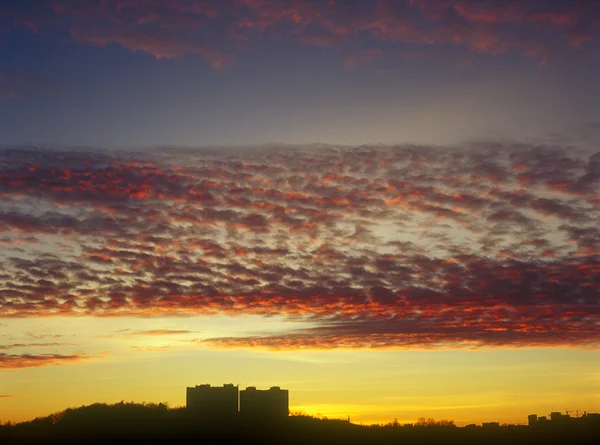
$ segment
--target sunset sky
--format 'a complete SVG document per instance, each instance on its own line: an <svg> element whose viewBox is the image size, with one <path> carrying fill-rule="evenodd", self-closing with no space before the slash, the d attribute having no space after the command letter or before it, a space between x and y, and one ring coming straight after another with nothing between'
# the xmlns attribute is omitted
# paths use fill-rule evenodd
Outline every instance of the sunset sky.
<svg viewBox="0 0 600 445"><path fill-rule="evenodd" d="M185 387L203 383L289 388L291 411L363 422L412 422L421 417L454 420L460 425L490 421L525 423L527 414L571 410L600 412L600 65L600 0L553 0L0 0L0 421L21 421L93 402L168 402L172 407L185 405Z"/></svg>

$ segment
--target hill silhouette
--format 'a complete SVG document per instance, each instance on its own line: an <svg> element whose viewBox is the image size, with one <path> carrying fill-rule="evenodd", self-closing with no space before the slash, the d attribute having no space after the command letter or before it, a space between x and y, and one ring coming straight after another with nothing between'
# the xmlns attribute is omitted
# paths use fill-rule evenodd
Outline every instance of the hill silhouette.
<svg viewBox="0 0 600 445"><path fill-rule="evenodd" d="M348 445L371 444L511 444L593 444L600 435L600 423L592 422L534 428L523 426L509 426L493 428L469 427L459 428L451 421L420 420L414 424L401 425L395 422L384 425L363 426L336 419L321 419L306 415L293 415L284 419L245 419L242 415L226 419L200 418L184 408L169 408L166 404L122 402L110 405L99 403L70 409L44 417L13 425L7 424L0 426L0 444L82 444L181 443L299 444Z"/></svg>

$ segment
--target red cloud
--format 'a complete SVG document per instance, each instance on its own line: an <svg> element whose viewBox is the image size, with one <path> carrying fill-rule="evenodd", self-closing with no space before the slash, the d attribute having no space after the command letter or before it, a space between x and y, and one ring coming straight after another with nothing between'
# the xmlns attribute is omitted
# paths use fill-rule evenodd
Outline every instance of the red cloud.
<svg viewBox="0 0 600 445"><path fill-rule="evenodd" d="M49 27L68 28L76 42L104 47L115 42L132 51L143 51L159 59L196 55L204 57L212 68L220 69L231 65L234 53L251 48L255 39L266 37L278 41L286 40L292 45L305 45L339 49L360 48L342 56L346 66L374 62L379 53L427 55L428 47L458 46L472 52L497 55L515 52L545 64L559 48L548 43L557 37L563 41L565 51L597 39L599 25L600 3L594 0L565 2L551 1L543 3L541 9L536 2L417 0L406 2L383 0L368 2L317 2L297 0L241 0L225 2L219 0L191 1L127 0L112 2L97 0L80 1L70 0L53 0L32 6L0 11L17 26L36 31Z"/></svg>
<svg viewBox="0 0 600 445"><path fill-rule="evenodd" d="M96 316L144 315L239 314L275 315L309 321L317 328L268 338L214 340L217 344L280 347L373 347L507 345L597 344L594 322L599 314L600 273L597 256L600 248L599 207L593 203L600 181L595 154L576 158L569 147L542 149L524 144L517 149L496 145L482 157L481 150L401 147L347 147L314 151L296 147L214 152L200 150L174 154L168 161L152 155L133 161L100 152L23 149L0 150L0 227L6 259L0 272L0 315L5 317L89 314ZM548 194L548 183L577 188L578 194ZM530 185L522 189L518 177L527 173ZM181 331L158 330L146 335L167 335Z"/></svg>
<svg viewBox="0 0 600 445"><path fill-rule="evenodd" d="M108 28L101 26L96 27L83 26L71 29L72 36L79 42L104 47L112 43L117 43L124 47L133 51L142 51L150 54L159 59L177 58L189 54L195 54L203 56L213 69L221 69L229 66L232 62L232 57L210 48L205 45L188 41L163 30L140 30L130 27L117 26Z"/></svg>

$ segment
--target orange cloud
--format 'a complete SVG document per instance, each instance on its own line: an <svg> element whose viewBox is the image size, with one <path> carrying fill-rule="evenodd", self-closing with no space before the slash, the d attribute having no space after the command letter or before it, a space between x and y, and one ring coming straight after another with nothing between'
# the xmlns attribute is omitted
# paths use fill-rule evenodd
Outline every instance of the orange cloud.
<svg viewBox="0 0 600 445"><path fill-rule="evenodd" d="M14 354L12 355L0 353L0 369L17 369L39 367L51 365L59 365L67 363L77 362L94 358L94 357L75 355L47 354L41 354L37 355L31 354Z"/></svg>

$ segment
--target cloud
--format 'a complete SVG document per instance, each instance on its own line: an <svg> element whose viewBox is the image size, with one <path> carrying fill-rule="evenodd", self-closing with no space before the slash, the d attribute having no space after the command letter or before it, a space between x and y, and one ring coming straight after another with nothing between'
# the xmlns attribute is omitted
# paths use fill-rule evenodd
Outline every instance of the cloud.
<svg viewBox="0 0 600 445"><path fill-rule="evenodd" d="M132 51L140 51L148 53L158 59L178 58L188 54L202 55L213 69L220 69L229 66L232 62L232 57L221 53L202 44L189 42L170 32L163 30L148 30L127 26L117 26L107 29L102 26L91 27L87 26L81 26L71 30L72 37L80 43L88 44L105 47L112 43L116 43Z"/></svg>
<svg viewBox="0 0 600 445"><path fill-rule="evenodd" d="M21 348L42 347L47 347L68 346L72 346L71 344L59 343L15 343L13 344L3 344L5 345L0 344L0 349L8 349Z"/></svg>
<svg viewBox="0 0 600 445"><path fill-rule="evenodd" d="M64 335L62 334L48 334L32 332L24 332L23 335L36 340L46 339L47 338L56 339L64 337Z"/></svg>
<svg viewBox="0 0 600 445"><path fill-rule="evenodd" d="M171 347L168 345L164 345L162 346L133 346L132 345L131 350L135 352L166 352L171 350Z"/></svg>
<svg viewBox="0 0 600 445"><path fill-rule="evenodd" d="M487 2L420 0L408 2L396 2L385 0L361 4L347 3L331 3L320 5L309 2L279 2L271 0L261 2L241 1L251 13L239 21L238 25L248 34L265 32L281 38L283 24L289 36L301 35L300 42L312 43L312 30L318 29L318 42L327 42L323 46L331 46L333 42L348 42L360 35L364 44L366 35L373 38L371 52L383 47L377 41L391 42L403 47L414 45L418 54L423 54L424 48L450 45L464 48L472 52L490 55L498 55L515 52L544 64L553 56L554 51L548 43L549 36L561 35L565 44L575 46L595 39L597 25L589 17L598 17L600 6L597 2L548 2L542 6L528 2ZM348 56L346 60L353 66L359 58L368 63L373 57L360 56L360 52Z"/></svg>
<svg viewBox="0 0 600 445"><path fill-rule="evenodd" d="M12 398L15 396L9 395L1 395L0 393L0 398Z"/></svg>
<svg viewBox="0 0 600 445"><path fill-rule="evenodd" d="M455 47L466 52L494 56L515 53L544 65L555 56L556 51L567 51L596 42L600 25L600 3L594 0L537 2L491 2L420 0L406 2L383 0L368 2L321 2L266 0L261 1L243 0L224 2L219 0L191 1L124 0L120 2L60 0L49 0L0 9L0 17L5 17L17 28L36 32L48 28L67 29L77 43L104 47L115 43L129 50L145 52L160 60L193 55L202 56L213 69L221 69L232 65L236 53L250 49L266 38L293 46L304 45L335 49L342 54L342 64L351 68L361 64L387 64L399 54L418 54L420 58L435 53L435 48Z"/></svg>
<svg viewBox="0 0 600 445"><path fill-rule="evenodd" d="M67 363L77 362L90 359L95 357L76 355L46 354L41 354L37 355L33 354L11 354L0 353L0 369L13 369L32 368L53 365L59 365Z"/></svg>
<svg viewBox="0 0 600 445"><path fill-rule="evenodd" d="M214 338L208 342L217 347L322 348L348 347L359 348L598 345L596 320L600 314L600 246L597 155L584 148L508 142L481 142L454 147L374 146L277 146L219 150L201 149L117 153L17 147L0 149L0 230L2 265L0 273L0 313L1 317L70 316L88 315L97 317L216 314L278 316L308 324L306 329L268 337ZM194 332L183 329L121 331L119 335L184 335Z"/></svg>

